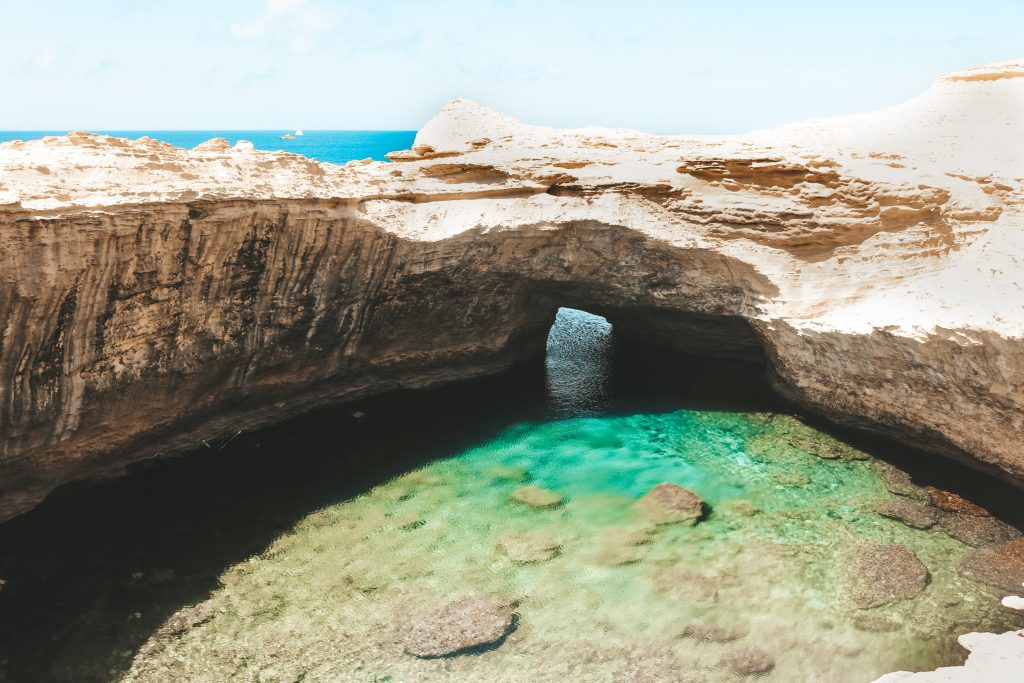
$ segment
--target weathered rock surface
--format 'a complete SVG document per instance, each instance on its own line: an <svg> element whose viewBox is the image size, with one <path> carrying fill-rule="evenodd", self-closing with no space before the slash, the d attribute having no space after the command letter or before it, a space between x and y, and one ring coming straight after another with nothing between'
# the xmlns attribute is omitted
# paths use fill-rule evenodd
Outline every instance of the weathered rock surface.
<svg viewBox="0 0 1024 683"><path fill-rule="evenodd" d="M1024 582L1024 540L1014 540L999 544L977 548L964 557L960 565L961 572L970 579L1008 591L1017 591Z"/></svg>
<svg viewBox="0 0 1024 683"><path fill-rule="evenodd" d="M904 546L893 544L861 543L846 553L842 568L844 591L847 598L855 607L866 609L916 597L926 588L929 578L929 572L913 551Z"/></svg>
<svg viewBox="0 0 1024 683"><path fill-rule="evenodd" d="M1024 151L1022 66L1003 64L940 80L919 98L875 114L811 121L734 137L663 137L597 128L563 131L528 125L469 102L456 99L421 130L412 149L392 156L396 163L321 164L299 156L212 141L187 152L146 138L133 141L83 133L0 145L0 520L27 510L60 483L119 472L131 462L199 447L330 402L492 373L543 353L546 332L560 304L604 314L621 333L681 350L764 360L775 389L807 410L1024 481L1024 307Z"/></svg>
<svg viewBox="0 0 1024 683"><path fill-rule="evenodd" d="M957 494L930 486L926 489L931 504L940 510L980 517L987 517L991 514L986 510Z"/></svg>
<svg viewBox="0 0 1024 683"><path fill-rule="evenodd" d="M657 524L669 524L674 523L695 525L704 512L704 501L697 493L675 484L664 482L654 487L638 501L638 506L649 519Z"/></svg>
<svg viewBox="0 0 1024 683"><path fill-rule="evenodd" d="M515 616L511 607L497 604L477 596L469 595L453 601L414 625L405 637L405 647L407 652L418 657L430 658L456 655L499 643L515 628Z"/></svg>
<svg viewBox="0 0 1024 683"><path fill-rule="evenodd" d="M933 526L938 520L938 516L933 509L925 505L903 500L881 502L876 509L880 515L899 521L913 528L920 529L927 529Z"/></svg>
<svg viewBox="0 0 1024 683"><path fill-rule="evenodd" d="M974 515L946 512L941 515L939 521L940 527L951 536L964 543L976 547L997 544L1022 538L1022 533L1017 529L992 517L979 517Z"/></svg>

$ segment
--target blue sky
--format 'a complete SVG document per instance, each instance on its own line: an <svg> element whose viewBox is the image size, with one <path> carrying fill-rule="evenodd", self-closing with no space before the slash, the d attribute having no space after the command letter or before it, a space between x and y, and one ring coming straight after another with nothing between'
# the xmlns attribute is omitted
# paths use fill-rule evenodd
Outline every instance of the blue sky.
<svg viewBox="0 0 1024 683"><path fill-rule="evenodd" d="M810 117L870 110L900 102L924 90L937 74L986 62L1024 57L1024 3L1017 0L802 2L681 0L616 2L447 0L179 0L170 3L133 0L0 0L0 129L288 129L415 129L452 97L468 97L531 122L562 126L597 125L633 127L663 133L737 132Z"/></svg>

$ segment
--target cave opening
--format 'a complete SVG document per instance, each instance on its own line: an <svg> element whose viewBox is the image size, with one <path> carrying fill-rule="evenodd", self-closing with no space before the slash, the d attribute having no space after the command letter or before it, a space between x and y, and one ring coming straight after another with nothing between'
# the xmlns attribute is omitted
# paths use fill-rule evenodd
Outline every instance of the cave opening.
<svg viewBox="0 0 1024 683"><path fill-rule="evenodd" d="M559 417L600 413L609 409L612 396L615 355L615 343L614 326L603 317L577 309L560 307L546 339L544 368L546 396L550 412Z"/></svg>

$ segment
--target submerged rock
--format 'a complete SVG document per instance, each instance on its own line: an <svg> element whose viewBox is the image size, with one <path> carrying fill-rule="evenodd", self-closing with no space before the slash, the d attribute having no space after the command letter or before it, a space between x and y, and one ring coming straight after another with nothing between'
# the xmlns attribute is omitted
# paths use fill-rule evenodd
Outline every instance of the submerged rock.
<svg viewBox="0 0 1024 683"><path fill-rule="evenodd" d="M897 520L915 529L927 529L931 527L938 521L938 517L933 509L925 505L904 500L884 501L876 507L877 512L884 517Z"/></svg>
<svg viewBox="0 0 1024 683"><path fill-rule="evenodd" d="M771 671L775 666L775 660L770 654L760 648L752 647L743 647L730 652L722 659L721 664L729 669L736 675L743 676L763 675Z"/></svg>
<svg viewBox="0 0 1024 683"><path fill-rule="evenodd" d="M560 554L561 546L551 538L545 536L533 534L512 534L500 538L497 543L497 548L514 562L521 563L533 563L547 561Z"/></svg>
<svg viewBox="0 0 1024 683"><path fill-rule="evenodd" d="M912 550L904 546L893 544L861 543L844 555L843 562L843 586L846 597L857 608L870 608L916 597L925 589L929 579L929 571Z"/></svg>
<svg viewBox="0 0 1024 683"><path fill-rule="evenodd" d="M658 524L677 523L695 525L704 512L704 501L698 494L690 490L672 483L664 482L657 485L641 498L638 504L640 508L649 519Z"/></svg>
<svg viewBox="0 0 1024 683"><path fill-rule="evenodd" d="M858 630L866 632L894 632L903 628L902 623L894 617L870 612L858 613L853 616L853 624Z"/></svg>
<svg viewBox="0 0 1024 683"><path fill-rule="evenodd" d="M736 627L725 626L716 624L708 624L692 623L685 626L680 636L705 642L724 643L732 642L740 639L746 636L748 632L744 629Z"/></svg>
<svg viewBox="0 0 1024 683"><path fill-rule="evenodd" d="M982 517L987 517L991 514L986 510L954 493L930 486L925 488L931 504L942 510L967 514Z"/></svg>
<svg viewBox="0 0 1024 683"><path fill-rule="evenodd" d="M928 495L924 488L914 484L909 474L884 461L877 460L872 463L876 473L882 481L887 490L893 494L918 500L928 500Z"/></svg>
<svg viewBox="0 0 1024 683"><path fill-rule="evenodd" d="M564 502L564 497L557 493L548 489L535 486L526 486L516 490L511 494L510 499L516 502L538 509L548 509L557 507Z"/></svg>
<svg viewBox="0 0 1024 683"><path fill-rule="evenodd" d="M421 658L433 658L465 654L477 649L499 644L515 627L515 615L511 607L495 603L473 595L468 595L455 600L415 624L407 634L404 644L408 653Z"/></svg>
<svg viewBox="0 0 1024 683"><path fill-rule="evenodd" d="M940 515L939 522L941 528L954 538L968 545L976 547L998 544L1013 540L1024 538L1024 533L1017 529L993 517L980 517L972 515L948 512Z"/></svg>
<svg viewBox="0 0 1024 683"><path fill-rule="evenodd" d="M960 561L960 572L972 580L1008 591L1018 591L1024 581L1024 540L1015 540L979 548L970 552Z"/></svg>
<svg viewBox="0 0 1024 683"><path fill-rule="evenodd" d="M600 550L596 559L599 564L611 566L619 566L638 563L643 560L647 552L647 547L651 542L651 533L647 528L627 528L611 529L605 534L602 540Z"/></svg>

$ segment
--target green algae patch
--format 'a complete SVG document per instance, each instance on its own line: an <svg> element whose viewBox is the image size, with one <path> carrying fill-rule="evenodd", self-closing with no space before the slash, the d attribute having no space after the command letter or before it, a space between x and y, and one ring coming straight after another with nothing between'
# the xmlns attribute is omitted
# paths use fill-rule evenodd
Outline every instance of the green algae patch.
<svg viewBox="0 0 1024 683"><path fill-rule="evenodd" d="M929 669L959 661L954 637L967 630L1004 630L1022 626L1020 616L999 608L997 593L966 578L957 568L971 548L928 520L935 514L906 475L843 442L784 415L675 411L518 424L490 440L309 515L260 554L228 569L210 598L173 615L138 652L126 681L475 681L650 680L735 681L737 675L762 675L768 680L866 681L893 669ZM702 515L683 524L657 524L638 502L666 482L700 496ZM452 642L489 645L428 659L410 655L407 645L437 631ZM514 606L514 629L507 612L480 608L460 624L463 604ZM895 574L874 570L877 557L892 558Z"/></svg>

